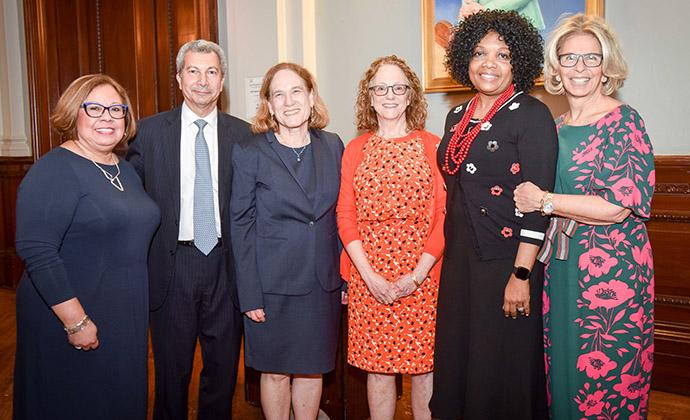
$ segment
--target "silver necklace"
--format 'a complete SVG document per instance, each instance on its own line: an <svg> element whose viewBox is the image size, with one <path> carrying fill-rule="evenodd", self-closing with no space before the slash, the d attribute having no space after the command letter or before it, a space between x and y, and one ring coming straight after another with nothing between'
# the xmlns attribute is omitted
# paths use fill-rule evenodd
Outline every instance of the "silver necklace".
<svg viewBox="0 0 690 420"><path fill-rule="evenodd" d="M120 169L118 163L113 159L111 151L111 159L117 170L117 172L114 176L107 171L91 158L87 156L87 157L103 174L108 181L117 189L122 192L124 192L124 188L119 178L120 173ZM84 148L78 141L73 142L87 155L89 154Z"/></svg>
<svg viewBox="0 0 690 420"><path fill-rule="evenodd" d="M306 144L300 148L295 148L291 147L286 144L285 143L280 135L276 131L275 134L276 136L280 142L282 144L289 148L293 151L297 158L297 162L301 162L302 160L302 156L304 153L306 149L310 144L310 134L307 130L305 137Z"/></svg>
<svg viewBox="0 0 690 420"><path fill-rule="evenodd" d="M307 145L303 146L298 152L296 148L290 148L296 156L297 158L297 162L301 162L302 159L301 158L306 149L309 145L308 143Z"/></svg>

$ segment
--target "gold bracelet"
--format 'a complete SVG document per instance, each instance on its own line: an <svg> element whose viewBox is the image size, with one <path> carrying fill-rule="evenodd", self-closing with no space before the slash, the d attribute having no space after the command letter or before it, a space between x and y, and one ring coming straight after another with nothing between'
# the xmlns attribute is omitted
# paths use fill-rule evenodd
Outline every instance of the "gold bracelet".
<svg viewBox="0 0 690 420"><path fill-rule="evenodd" d="M67 335L72 335L84 330L90 321L90 318L86 314L79 322L72 327L65 327L63 328Z"/></svg>
<svg viewBox="0 0 690 420"><path fill-rule="evenodd" d="M413 273L412 272L411 277L412 279L414 284L415 284L417 288L421 287L424 281L424 278L423 280L418 282L416 275Z"/></svg>

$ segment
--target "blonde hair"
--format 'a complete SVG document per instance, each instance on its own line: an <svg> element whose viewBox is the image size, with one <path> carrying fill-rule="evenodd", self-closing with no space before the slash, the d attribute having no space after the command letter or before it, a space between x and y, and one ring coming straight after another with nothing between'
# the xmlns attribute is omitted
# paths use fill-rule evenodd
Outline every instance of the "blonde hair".
<svg viewBox="0 0 690 420"><path fill-rule="evenodd" d="M253 123L251 128L254 133L263 133L271 130L278 131L278 124L273 115L271 115L269 107L270 93L270 86L275 75L282 70L290 70L302 78L305 83L306 88L313 94L314 100L314 104L308 124L309 128L321 129L327 126L329 121L328 113L325 105L318 92L318 88L314 78L308 70L298 64L284 62L275 65L268 70L265 76L259 93L260 99L260 103Z"/></svg>
<svg viewBox="0 0 690 420"><path fill-rule="evenodd" d="M369 91L369 84L376 74L380 67L386 64L390 64L399 67L409 81L410 85L410 94L409 98L410 102L406 110L406 121L408 130L424 129L427 116L427 103L422 91L421 84L417 76L404 60L394 55L377 58L364 74L359 84L359 89L356 104L356 112L355 121L358 130L369 131L374 131L378 129L378 121L376 112L371 105L371 94Z"/></svg>
<svg viewBox="0 0 690 420"><path fill-rule="evenodd" d="M103 85L108 85L112 86L121 98L123 104L127 106L127 112L125 118L125 132L119 144L122 144L134 136L136 132L136 125L130 100L126 91L121 85L110 76L103 74L88 74L80 77L72 82L60 97L52 114L50 120L53 129L59 136L61 141L74 140L77 138L77 131L76 126L78 114L83 103L94 88Z"/></svg>
<svg viewBox="0 0 690 420"><path fill-rule="evenodd" d="M544 71L545 87L548 92L555 95L559 95L564 93L563 83L558 77L560 65L558 59L559 51L565 41L571 36L579 34L589 34L596 38L601 45L603 58L602 65L602 71L607 80L602 85L602 93L609 96L622 87L628 74L628 67L623 57L619 41L615 33L605 20L599 17L581 14L576 14L560 21L557 27L553 30L548 39L545 55Z"/></svg>

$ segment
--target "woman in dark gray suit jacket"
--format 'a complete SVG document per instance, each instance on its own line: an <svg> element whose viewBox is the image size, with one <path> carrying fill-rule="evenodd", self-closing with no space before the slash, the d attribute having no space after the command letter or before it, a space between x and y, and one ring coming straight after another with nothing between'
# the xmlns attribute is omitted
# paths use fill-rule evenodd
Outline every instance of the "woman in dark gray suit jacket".
<svg viewBox="0 0 690 420"><path fill-rule="evenodd" d="M313 419L317 417L322 387L322 374L334 369L339 326L341 281L338 271L338 243L335 209L339 188L340 164L344 145L338 135L321 130L328 122L327 112L312 76L305 68L292 63L280 63L267 71L260 93L261 102L252 129L256 134L233 149L234 170L231 201L233 246L241 311L245 314L245 363L261 372L261 401L266 419L288 419L291 402L296 419Z"/></svg>

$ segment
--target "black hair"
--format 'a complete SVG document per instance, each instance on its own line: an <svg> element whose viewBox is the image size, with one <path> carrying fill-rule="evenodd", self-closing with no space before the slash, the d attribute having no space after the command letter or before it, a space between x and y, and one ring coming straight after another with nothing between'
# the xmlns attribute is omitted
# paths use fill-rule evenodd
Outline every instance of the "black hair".
<svg viewBox="0 0 690 420"><path fill-rule="evenodd" d="M469 64L475 48L480 41L491 31L496 32L510 49L513 80L517 91L528 91L534 86L535 80L542 72L543 56L543 39L535 27L524 17L514 11L494 10L484 10L469 16L458 24L454 29L452 38L449 44L446 55L446 65L454 80L464 85L474 88L469 76Z"/></svg>

